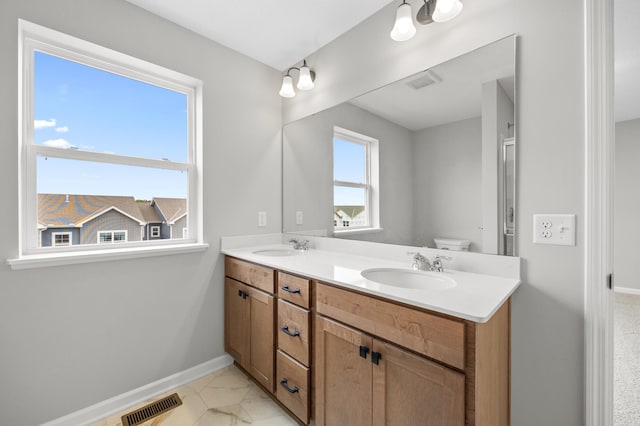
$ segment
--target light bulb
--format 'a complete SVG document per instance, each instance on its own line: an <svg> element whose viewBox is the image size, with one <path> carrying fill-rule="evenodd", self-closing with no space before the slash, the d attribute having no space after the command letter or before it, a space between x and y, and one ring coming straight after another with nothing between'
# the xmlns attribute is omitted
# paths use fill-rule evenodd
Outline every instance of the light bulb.
<svg viewBox="0 0 640 426"><path fill-rule="evenodd" d="M437 0L435 10L432 16L433 21L438 22L445 22L450 20L454 18L459 15L463 8L463 5L460 0Z"/></svg>
<svg viewBox="0 0 640 426"><path fill-rule="evenodd" d="M299 71L299 79L297 85L298 89L303 90L310 90L314 88L314 83L311 77L310 68L304 64Z"/></svg>
<svg viewBox="0 0 640 426"><path fill-rule="evenodd" d="M394 26L390 34L391 38L396 41L405 41L411 39L416 33L416 29L413 23L412 13L410 4L403 2L398 8L396 12L396 18Z"/></svg>
<svg viewBox="0 0 640 426"><path fill-rule="evenodd" d="M286 98L290 98L295 96L295 92L293 86L293 80L291 76L286 74L283 78L282 86L280 90L279 95Z"/></svg>

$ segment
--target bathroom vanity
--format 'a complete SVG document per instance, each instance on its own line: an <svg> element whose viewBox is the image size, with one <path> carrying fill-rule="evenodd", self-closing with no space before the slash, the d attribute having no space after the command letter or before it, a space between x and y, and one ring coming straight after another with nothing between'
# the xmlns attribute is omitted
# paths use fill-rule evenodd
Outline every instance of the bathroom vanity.
<svg viewBox="0 0 640 426"><path fill-rule="evenodd" d="M329 425L509 425L510 297L520 283L518 279L445 270L443 277L455 281L454 287L426 291L377 283L362 277L361 271L390 266L387 270L409 270L409 263L328 251L289 252L283 247L259 250L255 247L225 250L225 349L245 371L304 424Z"/></svg>

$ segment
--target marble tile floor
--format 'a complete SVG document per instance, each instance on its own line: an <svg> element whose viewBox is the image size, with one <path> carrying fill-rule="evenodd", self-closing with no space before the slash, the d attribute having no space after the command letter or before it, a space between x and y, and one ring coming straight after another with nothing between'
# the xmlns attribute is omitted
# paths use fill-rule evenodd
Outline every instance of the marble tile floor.
<svg viewBox="0 0 640 426"><path fill-rule="evenodd" d="M182 405L168 412L142 423L143 426L294 426L298 424L260 388L235 366L230 366L226 368L172 390L149 401L140 404L92 425L93 426L122 426L121 416L158 399L176 392L182 400Z"/></svg>
<svg viewBox="0 0 640 426"><path fill-rule="evenodd" d="M614 426L640 426L640 295L636 295L616 293L615 298L614 323Z"/></svg>

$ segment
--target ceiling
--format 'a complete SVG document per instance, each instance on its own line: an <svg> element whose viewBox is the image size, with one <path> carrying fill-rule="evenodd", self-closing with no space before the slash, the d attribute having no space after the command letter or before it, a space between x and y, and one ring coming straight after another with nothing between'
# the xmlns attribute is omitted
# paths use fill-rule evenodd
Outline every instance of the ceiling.
<svg viewBox="0 0 640 426"><path fill-rule="evenodd" d="M475 117L482 116L482 83L497 80L511 100L514 100L515 49L513 37L508 37L419 73L351 100L350 103L413 131ZM438 82L416 89L407 84L417 80L421 80L428 74L435 75Z"/></svg>
<svg viewBox="0 0 640 426"><path fill-rule="evenodd" d="M357 25L389 4L392 0L234 0L125 0L278 70L283 70L297 63ZM636 22L640 12L640 0L615 0L615 118L617 122L640 117L640 62L640 51L636 43L640 38L640 27ZM394 16L390 16L390 27Z"/></svg>
<svg viewBox="0 0 640 426"><path fill-rule="evenodd" d="M391 0L227 0L127 0L127 1L188 29L272 67L278 70L283 70L299 62L389 4ZM392 26L393 16L389 17Z"/></svg>

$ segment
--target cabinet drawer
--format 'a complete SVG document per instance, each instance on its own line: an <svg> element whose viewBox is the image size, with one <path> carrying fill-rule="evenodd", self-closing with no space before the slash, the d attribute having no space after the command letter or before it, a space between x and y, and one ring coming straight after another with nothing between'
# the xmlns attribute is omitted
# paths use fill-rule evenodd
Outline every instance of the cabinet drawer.
<svg viewBox="0 0 640 426"><path fill-rule="evenodd" d="M368 296L317 283L316 288L316 309L318 313L335 319L399 345L463 370L465 366L465 337L464 322L445 318L419 310L396 304Z"/></svg>
<svg viewBox="0 0 640 426"><path fill-rule="evenodd" d="M280 299L278 301L278 348L296 359L303 364L309 366L309 361L310 322L310 312Z"/></svg>
<svg viewBox="0 0 640 426"><path fill-rule="evenodd" d="M302 365L278 349L277 354L277 381L276 398L283 404L304 423L308 425L309 419L309 368Z"/></svg>
<svg viewBox="0 0 640 426"><path fill-rule="evenodd" d="M285 300L308 309L309 307L309 280L278 271L278 297Z"/></svg>
<svg viewBox="0 0 640 426"><path fill-rule="evenodd" d="M225 259L225 273L227 276L248 284L271 294L274 294L274 270L227 256Z"/></svg>

